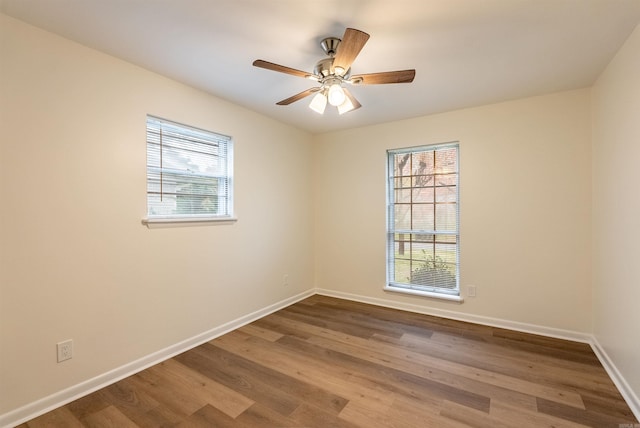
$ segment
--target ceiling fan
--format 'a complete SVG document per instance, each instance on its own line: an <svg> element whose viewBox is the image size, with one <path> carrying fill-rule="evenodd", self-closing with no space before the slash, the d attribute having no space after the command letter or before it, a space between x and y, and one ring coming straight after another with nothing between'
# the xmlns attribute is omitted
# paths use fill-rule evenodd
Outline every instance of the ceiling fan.
<svg viewBox="0 0 640 428"><path fill-rule="evenodd" d="M328 57L320 60L315 66L313 73L306 72L259 59L253 62L253 66L309 79L317 82L321 85L311 88L276 103L278 105L288 105L316 93L309 106L309 107L320 114L324 113L327 102L338 109L339 114L347 113L362 106L342 84L346 83L356 85L384 84L397 83L411 83L415 76L415 69L365 74L351 75L351 66L354 61L370 37L366 32L351 28L347 28L342 38L329 37L321 40L321 46Z"/></svg>

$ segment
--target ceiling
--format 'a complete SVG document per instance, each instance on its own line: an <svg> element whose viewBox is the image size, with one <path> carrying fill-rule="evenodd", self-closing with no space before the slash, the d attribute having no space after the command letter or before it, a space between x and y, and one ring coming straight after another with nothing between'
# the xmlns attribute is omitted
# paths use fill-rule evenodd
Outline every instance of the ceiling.
<svg viewBox="0 0 640 428"><path fill-rule="evenodd" d="M313 134L414 117L535 95L591 86L640 20L640 0L257 0L0 0L0 12L200 89ZM352 75L415 68L417 78L410 84L355 86L349 88L364 107L340 116L331 108L322 116L309 109L310 97L287 106L276 106L276 102L314 86L310 80L253 67L252 61L262 59L304 71L312 71L315 63L325 56L319 44L325 36L341 37L347 26L370 33L371 37L352 66Z"/></svg>

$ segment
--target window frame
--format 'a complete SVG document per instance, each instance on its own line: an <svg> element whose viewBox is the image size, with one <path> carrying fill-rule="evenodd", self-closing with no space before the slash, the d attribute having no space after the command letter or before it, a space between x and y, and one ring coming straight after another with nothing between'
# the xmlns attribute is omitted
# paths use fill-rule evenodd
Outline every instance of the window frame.
<svg viewBox="0 0 640 428"><path fill-rule="evenodd" d="M386 150L386 279L384 290L401 293L441 299L458 302L462 302L460 282L460 145L458 141L443 143L416 146ZM399 154L427 152L433 152L452 148L456 148L456 158L455 203L456 207L455 218L455 231L435 229L435 223L433 229L428 230L412 229L397 229L395 222L396 193L397 189L394 182L395 156ZM436 235L446 235L455 236L455 288L436 287L395 281L396 267L395 235L400 231L417 235L433 235L434 249L437 242ZM414 172L410 170L408 177L414 177ZM413 195L409 203L413 206ZM436 200L434 195L434 210L436 205ZM411 190L416 188L411 184ZM434 192L437 186L433 186Z"/></svg>
<svg viewBox="0 0 640 428"><path fill-rule="evenodd" d="M149 227L156 226L165 226L185 224L214 224L229 223L237 221L234 215L234 185L233 160L234 146L232 137L219 133L165 119L147 114L145 124L146 166L146 215L141 222ZM149 189L150 177L150 170L158 170L176 172L163 166L151 166L149 162L150 150L150 140L149 136L150 128L154 124L165 124L173 128L185 131L185 137L193 137L193 133L204 134L210 137L210 141L215 141L219 144L225 144L224 168L227 173L220 176L226 183L226 196L224 197L225 213L208 215L201 213L169 214L150 214L151 203L150 198L151 193ZM194 174L194 184L208 174ZM186 176L189 174L181 174L177 174Z"/></svg>

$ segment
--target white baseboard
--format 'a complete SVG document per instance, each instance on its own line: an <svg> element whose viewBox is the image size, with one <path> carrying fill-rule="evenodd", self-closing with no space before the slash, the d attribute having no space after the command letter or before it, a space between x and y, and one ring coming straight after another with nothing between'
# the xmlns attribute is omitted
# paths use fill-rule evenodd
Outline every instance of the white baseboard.
<svg viewBox="0 0 640 428"><path fill-rule="evenodd" d="M589 344L599 360L616 386L636 418L640 421L640 401L637 396L595 337L590 334L512 321L432 308L385 299L381 299L324 289L315 289L317 294L381 306L450 319L468 322L517 331Z"/></svg>
<svg viewBox="0 0 640 428"><path fill-rule="evenodd" d="M214 339L224 334L272 313L315 294L313 289L311 289L224 324L139 359L53 394L14 410L0 416L0 427L7 428L18 425L116 382L195 347Z"/></svg>
<svg viewBox="0 0 640 428"><path fill-rule="evenodd" d="M592 336L586 333L572 331L501 319L463 313L455 311L445 310L407 303L400 302L388 299L383 299L364 296L324 289L316 289L317 294L381 306L445 318L511 330L584 343L591 343Z"/></svg>
<svg viewBox="0 0 640 428"><path fill-rule="evenodd" d="M604 349L597 340L595 336L592 336L591 347L608 374L616 386L633 413L636 419L640 422L640 399L630 386L626 380L619 371Z"/></svg>
<svg viewBox="0 0 640 428"><path fill-rule="evenodd" d="M640 401L605 351L593 335L584 333L463 313L455 311L444 310L390 300L370 297L324 289L311 289L234 320L110 371L12 411L0 416L0 427L6 428L15 426L116 382L206 342L313 295L317 294L429 315L551 337L580 342L589 344L634 414L640 421Z"/></svg>

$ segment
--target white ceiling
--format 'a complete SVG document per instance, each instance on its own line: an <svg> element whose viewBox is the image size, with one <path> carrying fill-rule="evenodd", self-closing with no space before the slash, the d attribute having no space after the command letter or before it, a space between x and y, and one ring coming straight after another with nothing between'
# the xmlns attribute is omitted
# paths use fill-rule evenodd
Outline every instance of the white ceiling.
<svg viewBox="0 0 640 428"><path fill-rule="evenodd" d="M590 86L640 21L640 0L242 0L0 0L1 12L200 89L278 120L315 133L367 125L558 91ZM254 67L253 60L262 59L306 71L312 71L316 62L325 56L318 43L326 36L341 36L347 26L368 32L372 36L352 66L352 74L358 74L416 68L414 83L349 87L364 107L341 116L330 108L322 117L308 108L310 98L285 106L276 106L276 102L315 85L313 81Z"/></svg>

